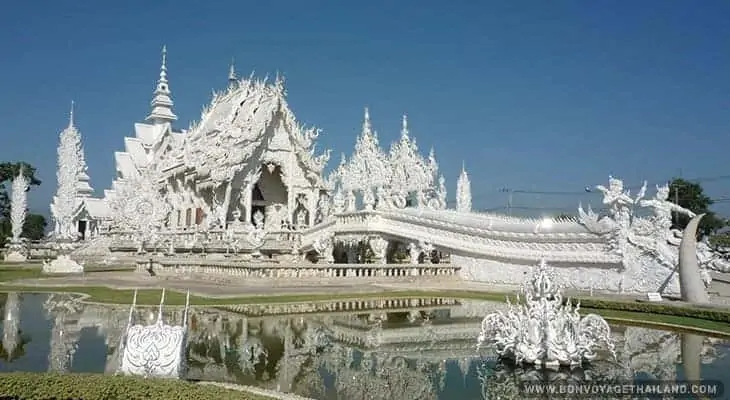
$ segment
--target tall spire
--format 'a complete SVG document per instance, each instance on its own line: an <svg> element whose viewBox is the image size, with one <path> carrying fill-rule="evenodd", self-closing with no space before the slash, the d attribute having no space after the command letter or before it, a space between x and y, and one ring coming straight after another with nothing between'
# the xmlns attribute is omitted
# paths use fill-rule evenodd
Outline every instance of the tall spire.
<svg viewBox="0 0 730 400"><path fill-rule="evenodd" d="M462 166L462 170L460 174L459 178L457 182L456 199L456 207L457 211L462 212L470 212L472 208L472 203L471 186L469 178L465 168L465 164L463 161Z"/></svg>
<svg viewBox="0 0 730 400"><path fill-rule="evenodd" d="M231 62L229 69L228 79L229 87L233 88L237 86L238 84L238 78L235 69L235 59L233 58L232 57Z"/></svg>
<svg viewBox="0 0 730 400"><path fill-rule="evenodd" d="M408 124L407 115L404 114L402 117L402 126L401 135L404 137L408 137L409 133Z"/></svg>
<svg viewBox="0 0 730 400"><path fill-rule="evenodd" d="M156 89L154 92L154 97L151 102L152 109L151 113L147 116L146 120L155 124L168 122L170 123L177 120L177 116L173 113L172 108L173 104L167 78L166 55L167 53L166 46L163 46L162 51L162 60L159 77Z"/></svg>
<svg viewBox="0 0 730 400"><path fill-rule="evenodd" d="M365 134L371 134L372 132L372 125L371 125L369 109L368 107L365 107L364 112L364 119L362 133Z"/></svg>
<svg viewBox="0 0 730 400"><path fill-rule="evenodd" d="M74 106L75 104L73 100L72 99L71 104L69 116L69 128L74 127Z"/></svg>

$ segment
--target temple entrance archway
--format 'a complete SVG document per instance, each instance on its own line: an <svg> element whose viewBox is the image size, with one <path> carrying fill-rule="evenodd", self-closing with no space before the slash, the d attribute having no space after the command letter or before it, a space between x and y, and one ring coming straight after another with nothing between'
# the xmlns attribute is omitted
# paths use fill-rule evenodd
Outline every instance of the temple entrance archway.
<svg viewBox="0 0 730 400"><path fill-rule="evenodd" d="M279 229L283 221L288 221L288 191L282 179L282 171L280 166L271 167L265 165L258 180L253 186L252 192L251 223L254 223L254 217L259 211L263 213L265 217L265 224L271 228Z"/></svg>

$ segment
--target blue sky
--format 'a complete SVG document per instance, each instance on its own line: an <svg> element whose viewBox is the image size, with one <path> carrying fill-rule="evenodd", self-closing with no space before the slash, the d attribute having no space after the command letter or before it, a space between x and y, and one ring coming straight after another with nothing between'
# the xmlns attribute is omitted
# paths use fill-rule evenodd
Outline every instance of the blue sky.
<svg viewBox="0 0 730 400"><path fill-rule="evenodd" d="M248 2L220 0L205 3L189 1L23 1L5 5L0 17L0 116L1 125L0 160L25 160L37 166L44 185L30 193L31 209L44 213L54 191L57 135L66 126L70 101L76 101L76 121L84 139L92 183L99 196L114 177L113 151L123 150L123 137L132 134L133 123L146 117L159 69L161 45L167 44L170 83L180 127L187 127L210 99L212 89L223 89L232 56L241 74L285 74L290 104L300 120L324 129L318 146L334 149L332 165L339 161L339 152L351 153L365 106L370 106L373 123L385 145L398 138L400 115L407 112L412 131L424 153L433 145L452 195L463 160L471 174L475 205L483 209L504 206L507 197L498 188L550 192L580 192L586 186L604 183L609 173L622 178L632 187L647 178L651 185L680 174L688 178L730 175L726 156L730 141L730 2L706 0L701 2L664 0L620 1L307 1ZM514 194L515 206L575 208L579 201L598 203L593 195ZM712 197L730 196L730 179L718 179L704 185ZM730 214L730 207L720 205L717 210Z"/></svg>

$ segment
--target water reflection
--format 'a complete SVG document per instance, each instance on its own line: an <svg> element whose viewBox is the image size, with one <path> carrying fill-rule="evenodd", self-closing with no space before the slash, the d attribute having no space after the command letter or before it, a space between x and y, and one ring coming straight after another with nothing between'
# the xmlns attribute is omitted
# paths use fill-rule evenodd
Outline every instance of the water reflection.
<svg viewBox="0 0 730 400"><path fill-rule="evenodd" d="M583 370L544 372L509 367L497 362L489 351L477 353L475 343L482 316L504 306L498 303L438 299L401 299L258 306L248 305L225 309L191 308L187 356L189 368L187 378L240 383L289 392L316 399L383 399L408 400L521 398L516 388L519 382L609 379L625 382L636 378L677 379L723 379L730 362L726 357L729 343L718 339L636 327L614 326L613 333L618 355L617 362L598 362ZM85 304L76 301L73 295L11 294L0 297L3 313L0 371L114 372L117 367L119 341L128 317L128 307ZM181 323L183 308L165 313L166 322ZM137 320L155 317L155 308L138 308Z"/></svg>

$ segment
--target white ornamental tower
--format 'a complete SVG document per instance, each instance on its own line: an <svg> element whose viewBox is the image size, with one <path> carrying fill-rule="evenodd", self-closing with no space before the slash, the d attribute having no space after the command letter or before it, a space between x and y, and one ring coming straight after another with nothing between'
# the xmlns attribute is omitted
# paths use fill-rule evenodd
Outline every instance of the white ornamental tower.
<svg viewBox="0 0 730 400"><path fill-rule="evenodd" d="M162 60L159 78L157 84L151 104L152 109L151 113L147 116L146 121L155 124L171 123L177 120L177 117L172 110L173 102L171 98L171 93L167 79L166 56L166 46L163 46L162 51Z"/></svg>
<svg viewBox="0 0 730 400"><path fill-rule="evenodd" d="M74 212L78 204L77 198L90 194L92 190L88 183L88 176L85 172L86 166L84 160L80 134L74 124L73 103L72 104L68 127L60 133L60 140L58 148L58 165L57 174L58 188L50 208L54 225L54 237L62 239L75 239L75 228L72 221Z"/></svg>
<svg viewBox="0 0 730 400"><path fill-rule="evenodd" d="M472 208L472 202L471 187L469 178L464 165L463 166L458 181L457 180L456 207L457 211L462 212L470 212Z"/></svg>

